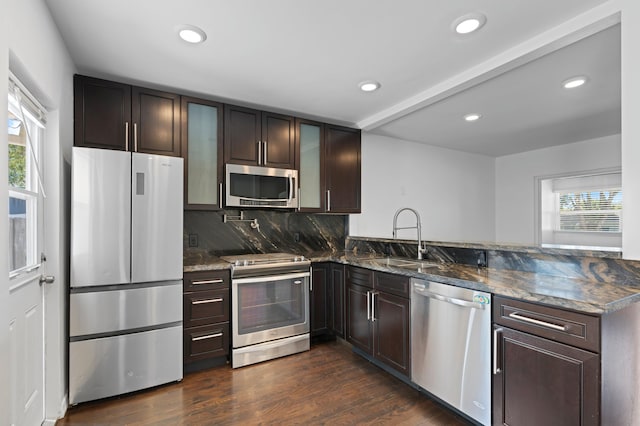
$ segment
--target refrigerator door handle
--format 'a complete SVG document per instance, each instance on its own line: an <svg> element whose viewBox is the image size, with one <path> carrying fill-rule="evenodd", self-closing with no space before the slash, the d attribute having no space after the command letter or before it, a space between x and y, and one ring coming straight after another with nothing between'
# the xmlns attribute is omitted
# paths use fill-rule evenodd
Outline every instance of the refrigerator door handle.
<svg viewBox="0 0 640 426"><path fill-rule="evenodd" d="M144 195L145 185L145 174L137 171L136 176L136 195Z"/></svg>

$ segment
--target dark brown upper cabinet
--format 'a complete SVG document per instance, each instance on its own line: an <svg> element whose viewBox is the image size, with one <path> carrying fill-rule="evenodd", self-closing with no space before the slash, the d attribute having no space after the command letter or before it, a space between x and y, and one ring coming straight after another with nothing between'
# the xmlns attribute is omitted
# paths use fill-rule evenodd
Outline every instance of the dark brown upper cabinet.
<svg viewBox="0 0 640 426"><path fill-rule="evenodd" d="M225 104L225 120L224 141L225 163L296 169L296 154L294 124L293 117Z"/></svg>
<svg viewBox="0 0 640 426"><path fill-rule="evenodd" d="M326 125L325 136L325 162L327 205L326 212L361 213L361 134L360 130L330 125Z"/></svg>
<svg viewBox="0 0 640 426"><path fill-rule="evenodd" d="M222 207L223 193L222 189L223 175L223 150L222 133L223 104L211 101L183 96L181 101L182 133L182 156L184 160L185 184L184 188L185 200L184 208L188 210L216 210Z"/></svg>
<svg viewBox="0 0 640 426"><path fill-rule="evenodd" d="M131 86L114 82L76 75L74 75L74 145L88 147L121 150L126 150L130 139L131 109Z"/></svg>
<svg viewBox="0 0 640 426"><path fill-rule="evenodd" d="M131 151L173 156L181 156L180 139L180 95L83 76L74 75L74 145L88 147Z"/></svg>
<svg viewBox="0 0 640 426"><path fill-rule="evenodd" d="M132 91L133 151L170 156L181 156L180 137L180 95L133 86Z"/></svg>
<svg viewBox="0 0 640 426"><path fill-rule="evenodd" d="M361 135L359 130L326 124L303 119L296 119L296 136L299 149L300 210L307 212L360 213L361 186Z"/></svg>

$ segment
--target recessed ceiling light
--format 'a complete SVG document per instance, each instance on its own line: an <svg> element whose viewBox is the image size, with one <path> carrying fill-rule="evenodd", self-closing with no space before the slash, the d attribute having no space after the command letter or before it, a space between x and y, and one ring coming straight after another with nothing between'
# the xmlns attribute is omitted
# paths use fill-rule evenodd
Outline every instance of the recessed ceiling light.
<svg viewBox="0 0 640 426"><path fill-rule="evenodd" d="M466 115L465 114L464 118L466 121L471 122L476 121L481 118L481 114L475 113L471 113Z"/></svg>
<svg viewBox="0 0 640 426"><path fill-rule="evenodd" d="M482 14L478 13L472 13L460 17L454 21L453 26L456 33L461 34L468 34L472 32L476 31L482 27L486 22L486 16Z"/></svg>
<svg viewBox="0 0 640 426"><path fill-rule="evenodd" d="M179 30L179 35L181 39L187 42L195 44L204 42L206 39L206 33L201 29L197 27L190 25L182 25Z"/></svg>
<svg viewBox="0 0 640 426"><path fill-rule="evenodd" d="M359 87L362 91L369 92L375 91L379 89L381 86L380 82L374 81L366 81L359 83Z"/></svg>
<svg viewBox="0 0 640 426"><path fill-rule="evenodd" d="M576 76L563 81L562 86L566 89L570 89L579 87L583 85L587 82L587 77L583 76Z"/></svg>

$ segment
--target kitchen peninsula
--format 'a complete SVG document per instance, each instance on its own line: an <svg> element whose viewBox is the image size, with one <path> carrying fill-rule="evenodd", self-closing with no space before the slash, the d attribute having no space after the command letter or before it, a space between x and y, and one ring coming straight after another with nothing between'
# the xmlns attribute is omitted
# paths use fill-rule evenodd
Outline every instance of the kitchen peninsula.
<svg viewBox="0 0 640 426"><path fill-rule="evenodd" d="M581 424L623 424L637 414L634 401L638 398L636 365L639 358L638 330L640 326L640 262L621 260L607 252L591 251L585 252L548 248L493 244L427 242L428 260L433 263L397 266L382 261L387 254L393 258L415 258L415 241L346 237L345 250L308 250L296 245L288 245L287 250L302 253L313 261L314 267L329 264L347 268L360 268L409 278L417 278L490 293L493 297L493 333L494 363L500 362L501 366L493 368L493 424L514 412L528 415L527 405L541 410L548 401L522 401L513 391L514 384L505 378L504 371L528 371L522 362L538 362L546 368L551 366L555 375L573 368L580 377L572 383L563 383L563 397L581 396L564 410L565 419L578 419ZM185 272L226 269L226 265L214 256L201 251L185 250ZM408 377L364 354L371 361L412 385ZM343 293L345 329L349 328L349 296ZM531 388L547 386L554 377L537 377ZM488 267L477 267L477 258L480 253L485 257ZM524 320L514 319L513 312L517 316L526 313L532 317ZM531 380L541 372L534 368L531 377L518 377ZM549 396L556 399L561 397L550 388ZM325 299L329 305L337 300L329 295ZM545 323L562 330L545 330ZM346 289L349 282L340 284ZM514 354L523 349L529 352ZM538 324L525 322L532 319ZM555 418L564 418L554 413Z"/></svg>

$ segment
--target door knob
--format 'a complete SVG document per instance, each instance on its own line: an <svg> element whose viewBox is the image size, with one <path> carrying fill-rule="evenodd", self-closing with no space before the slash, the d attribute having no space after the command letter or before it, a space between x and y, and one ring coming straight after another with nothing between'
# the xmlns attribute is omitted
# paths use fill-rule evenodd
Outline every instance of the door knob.
<svg viewBox="0 0 640 426"><path fill-rule="evenodd" d="M55 281L55 277L53 276L47 276L43 274L40 277L39 281L40 285L45 284L51 284Z"/></svg>

